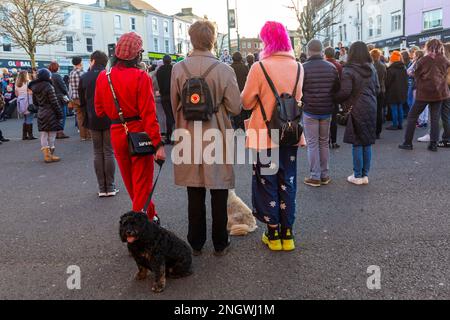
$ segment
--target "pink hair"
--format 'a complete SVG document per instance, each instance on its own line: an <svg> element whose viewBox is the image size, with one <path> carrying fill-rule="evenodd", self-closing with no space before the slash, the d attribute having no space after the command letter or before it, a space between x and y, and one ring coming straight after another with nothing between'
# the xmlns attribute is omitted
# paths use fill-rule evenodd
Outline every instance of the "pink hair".
<svg viewBox="0 0 450 320"><path fill-rule="evenodd" d="M267 21L263 27L260 33L260 37L264 44L264 49L261 53L261 59L267 58L277 52L289 52L293 50L289 35L285 26L281 23L272 21Z"/></svg>

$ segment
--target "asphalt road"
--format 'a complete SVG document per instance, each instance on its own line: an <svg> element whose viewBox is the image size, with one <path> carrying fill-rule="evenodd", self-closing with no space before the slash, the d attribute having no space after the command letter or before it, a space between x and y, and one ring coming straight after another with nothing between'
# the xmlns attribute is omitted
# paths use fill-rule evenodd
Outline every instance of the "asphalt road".
<svg viewBox="0 0 450 320"><path fill-rule="evenodd" d="M400 132L387 132L375 148L370 187L350 186L345 180L352 170L350 146L332 152L331 167L333 183L327 187L312 189L300 184L298 195L298 219L296 233L299 249L292 253L271 253L260 242L262 228L247 238L233 239L231 254L223 258L213 257L210 239L203 256L194 259L194 275L186 279L169 281L164 294L156 295L150 291L151 280L137 283L133 279L137 267L118 237L118 222L120 215L131 208L119 174L117 178L122 193L114 199L98 199L92 162L93 158L91 143L77 140L72 118L68 122L70 139L57 143L57 152L63 159L61 163L49 165L42 162L38 141L20 142L21 123L15 119L0 123L0 128L12 141L0 146L0 299L381 299L450 299L450 150L442 150L436 154L428 152L425 145L417 144L414 152L400 151L396 146L402 141ZM187 232L186 191L173 185L173 169L167 165L155 196L164 225L184 239ZM250 203L251 169L247 166L236 167L237 191L246 203ZM67 267L75 264L81 268L81 290L69 290L66 285ZM381 290L372 291L367 288L367 268L373 265L381 267ZM307 174L306 152L301 150L298 173L300 181Z"/></svg>

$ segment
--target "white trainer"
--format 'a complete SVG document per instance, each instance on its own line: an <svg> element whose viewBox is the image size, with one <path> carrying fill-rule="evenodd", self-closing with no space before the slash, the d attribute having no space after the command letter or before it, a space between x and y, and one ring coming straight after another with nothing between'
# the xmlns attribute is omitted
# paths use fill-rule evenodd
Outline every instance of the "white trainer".
<svg viewBox="0 0 450 320"><path fill-rule="evenodd" d="M430 142L431 139L430 134L428 134L420 138L418 138L418 142L421 142L426 143Z"/></svg>
<svg viewBox="0 0 450 320"><path fill-rule="evenodd" d="M113 190L115 191L109 192L107 193L107 197L112 197L116 196L119 192L119 190L117 189Z"/></svg>
<svg viewBox="0 0 450 320"><path fill-rule="evenodd" d="M368 177L364 177L363 180L363 185L369 185L369 178Z"/></svg>
<svg viewBox="0 0 450 320"><path fill-rule="evenodd" d="M357 185L363 185L364 181L364 179L362 178L357 178L353 175L349 177L348 177L347 181L352 184Z"/></svg>
<svg viewBox="0 0 450 320"><path fill-rule="evenodd" d="M98 192L98 196L99 198L103 198L107 197L107 193L100 192L99 194Z"/></svg>

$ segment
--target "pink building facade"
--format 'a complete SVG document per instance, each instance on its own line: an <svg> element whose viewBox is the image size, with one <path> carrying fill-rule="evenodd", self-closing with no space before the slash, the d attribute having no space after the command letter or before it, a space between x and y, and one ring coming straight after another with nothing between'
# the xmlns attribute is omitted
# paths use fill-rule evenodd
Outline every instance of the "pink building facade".
<svg viewBox="0 0 450 320"><path fill-rule="evenodd" d="M450 0L405 0L405 34L407 38L407 46L410 47L414 45L417 46L422 47L428 40L436 38L444 42L450 42Z"/></svg>

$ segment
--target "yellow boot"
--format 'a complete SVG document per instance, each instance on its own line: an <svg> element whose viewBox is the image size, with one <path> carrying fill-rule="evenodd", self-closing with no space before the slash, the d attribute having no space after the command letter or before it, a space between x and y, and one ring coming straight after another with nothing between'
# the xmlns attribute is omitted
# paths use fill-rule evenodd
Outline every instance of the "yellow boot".
<svg viewBox="0 0 450 320"><path fill-rule="evenodd" d="M281 235L281 239L283 250L284 251L294 251L296 247L295 246L295 241L294 237L292 233L292 229L282 227Z"/></svg>
<svg viewBox="0 0 450 320"><path fill-rule="evenodd" d="M268 246L271 251L282 251L283 249L281 240L279 234L278 230L274 230L270 229L264 233L262 238L262 242L266 245Z"/></svg>
<svg viewBox="0 0 450 320"><path fill-rule="evenodd" d="M51 152L49 147L43 147L41 150L44 156L44 159L45 163L50 163L54 162L52 160Z"/></svg>
<svg viewBox="0 0 450 320"><path fill-rule="evenodd" d="M55 150L54 146L53 148L50 148L50 153L52 161L53 162L58 162L62 159L61 158L54 155Z"/></svg>

